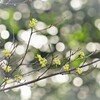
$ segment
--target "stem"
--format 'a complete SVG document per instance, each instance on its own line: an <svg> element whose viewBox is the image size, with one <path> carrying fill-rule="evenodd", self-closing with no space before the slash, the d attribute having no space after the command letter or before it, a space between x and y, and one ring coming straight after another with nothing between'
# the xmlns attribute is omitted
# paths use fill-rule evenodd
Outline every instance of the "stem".
<svg viewBox="0 0 100 100"><path fill-rule="evenodd" d="M41 80L52 77L56 75L62 74L66 72L66 74L72 74L70 72L77 70L75 69L77 68L72 68L74 69L70 69L69 71L63 71L51 74L43 77L39 78L36 79L25 83L23 83L13 86L6 88L0 89L0 92L11 89L15 88L29 84L34 83ZM80 68L82 68L90 65L100 61L100 59L95 61L94 61L84 65L80 66Z"/></svg>
<svg viewBox="0 0 100 100"><path fill-rule="evenodd" d="M19 65L13 70L11 74L12 74L18 69L20 65L22 65L23 62L26 56L29 46L31 39L32 33L33 35L32 29L31 27L31 32L28 43L26 49L25 53Z"/></svg>

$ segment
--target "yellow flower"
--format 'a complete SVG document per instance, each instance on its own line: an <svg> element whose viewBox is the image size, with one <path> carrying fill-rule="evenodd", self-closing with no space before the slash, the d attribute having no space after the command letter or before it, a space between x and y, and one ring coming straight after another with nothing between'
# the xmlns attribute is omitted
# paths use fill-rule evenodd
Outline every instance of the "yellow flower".
<svg viewBox="0 0 100 100"><path fill-rule="evenodd" d="M5 81L6 84L9 84L10 83L10 79L8 78L6 78Z"/></svg>
<svg viewBox="0 0 100 100"><path fill-rule="evenodd" d="M22 80L22 76L20 75L15 75L14 77L16 81L21 81Z"/></svg>
<svg viewBox="0 0 100 100"><path fill-rule="evenodd" d="M61 62L59 58L54 58L53 60L53 64L57 66L57 65L61 65Z"/></svg>
<svg viewBox="0 0 100 100"><path fill-rule="evenodd" d="M69 71L70 67L69 64L65 64L63 67L64 71Z"/></svg>
<svg viewBox="0 0 100 100"><path fill-rule="evenodd" d="M42 59L41 55L37 54L37 59L40 61Z"/></svg>
<svg viewBox="0 0 100 100"><path fill-rule="evenodd" d="M81 68L77 68L76 71L78 74L82 74L82 69Z"/></svg>
<svg viewBox="0 0 100 100"><path fill-rule="evenodd" d="M31 27L31 28L36 26L38 21L34 18L31 18L33 19L29 21L29 27Z"/></svg>
<svg viewBox="0 0 100 100"><path fill-rule="evenodd" d="M2 51L5 55L7 57L11 56L11 51L6 49Z"/></svg>
<svg viewBox="0 0 100 100"><path fill-rule="evenodd" d="M78 55L79 58L84 58L85 56L84 52L80 51Z"/></svg>
<svg viewBox="0 0 100 100"><path fill-rule="evenodd" d="M9 72L13 70L12 69L11 66L6 66L2 68L5 72Z"/></svg>
<svg viewBox="0 0 100 100"><path fill-rule="evenodd" d="M40 61L40 63L41 67L45 67L47 64L47 60L44 58L43 57Z"/></svg>
<svg viewBox="0 0 100 100"><path fill-rule="evenodd" d="M40 64L42 68L46 66L47 64L47 59L46 59L42 57L40 56L42 55L37 54L37 59L38 59Z"/></svg>

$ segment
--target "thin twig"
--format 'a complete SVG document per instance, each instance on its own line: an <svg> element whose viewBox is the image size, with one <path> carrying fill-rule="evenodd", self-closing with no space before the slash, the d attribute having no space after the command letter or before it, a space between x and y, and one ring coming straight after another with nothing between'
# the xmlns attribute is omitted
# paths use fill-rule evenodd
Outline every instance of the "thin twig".
<svg viewBox="0 0 100 100"><path fill-rule="evenodd" d="M14 86L8 87L9 88L0 89L0 92L7 90L8 90L22 86L26 85L37 82L38 81L52 77L56 75L62 74L66 72L66 74L71 74L69 72L75 71L76 69L77 68L72 68L74 69L70 69L69 71L64 71L58 72L45 76L44 76L40 78L38 78L34 80L24 83L19 84ZM100 61L100 59L97 60L92 62L91 62L87 64L85 64L79 67L81 68L85 67Z"/></svg>
<svg viewBox="0 0 100 100"><path fill-rule="evenodd" d="M11 74L12 74L18 69L20 65L22 65L23 62L26 56L29 46L31 39L31 37L33 33L32 34L33 29L31 27L31 32L28 42L25 53L19 65L13 70Z"/></svg>

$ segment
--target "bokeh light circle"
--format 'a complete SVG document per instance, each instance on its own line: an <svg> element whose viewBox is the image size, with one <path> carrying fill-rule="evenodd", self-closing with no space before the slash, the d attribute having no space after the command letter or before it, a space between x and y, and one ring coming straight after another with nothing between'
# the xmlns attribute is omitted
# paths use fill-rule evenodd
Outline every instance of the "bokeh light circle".
<svg viewBox="0 0 100 100"><path fill-rule="evenodd" d="M83 81L80 77L76 77L75 79L74 77L73 84L77 87L78 87L82 86L83 82Z"/></svg>

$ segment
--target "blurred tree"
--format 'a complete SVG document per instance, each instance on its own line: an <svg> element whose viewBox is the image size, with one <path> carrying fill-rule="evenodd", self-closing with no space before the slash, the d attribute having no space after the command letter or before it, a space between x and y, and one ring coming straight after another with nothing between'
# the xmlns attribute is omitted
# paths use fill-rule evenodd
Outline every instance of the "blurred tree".
<svg viewBox="0 0 100 100"><path fill-rule="evenodd" d="M0 92L0 99L7 100L5 99L11 100L15 99L16 100L63 100L69 99L70 100L100 100L100 75L99 71L100 67L99 58L100 53L98 52L100 49L100 18L99 10L100 0L41 0L0 0L0 50L1 48L0 57L0 63L1 69L0 76L1 90L4 92ZM38 20L37 24L34 29L29 27L29 23L32 18L36 18ZM67 61L69 67L67 71L64 75L56 75L63 71ZM10 57L6 56L4 52L1 51L5 49L6 50L11 50L11 54ZM14 86L18 86L19 88L12 89L12 91L8 91L11 87L14 88ZM6 94L3 90L7 88L8 87ZM31 85L25 85L30 81ZM86 55L81 54L79 57L80 51ZM40 55L38 59L37 54L41 54ZM42 80L42 76L43 77L45 80ZM19 87L24 84L25 86ZM82 74L78 74L81 72L82 70ZM47 79L44 78L51 77ZM11 78L11 80L8 79ZM80 49L77 48L82 48ZM5 52L8 53L10 52Z"/></svg>

